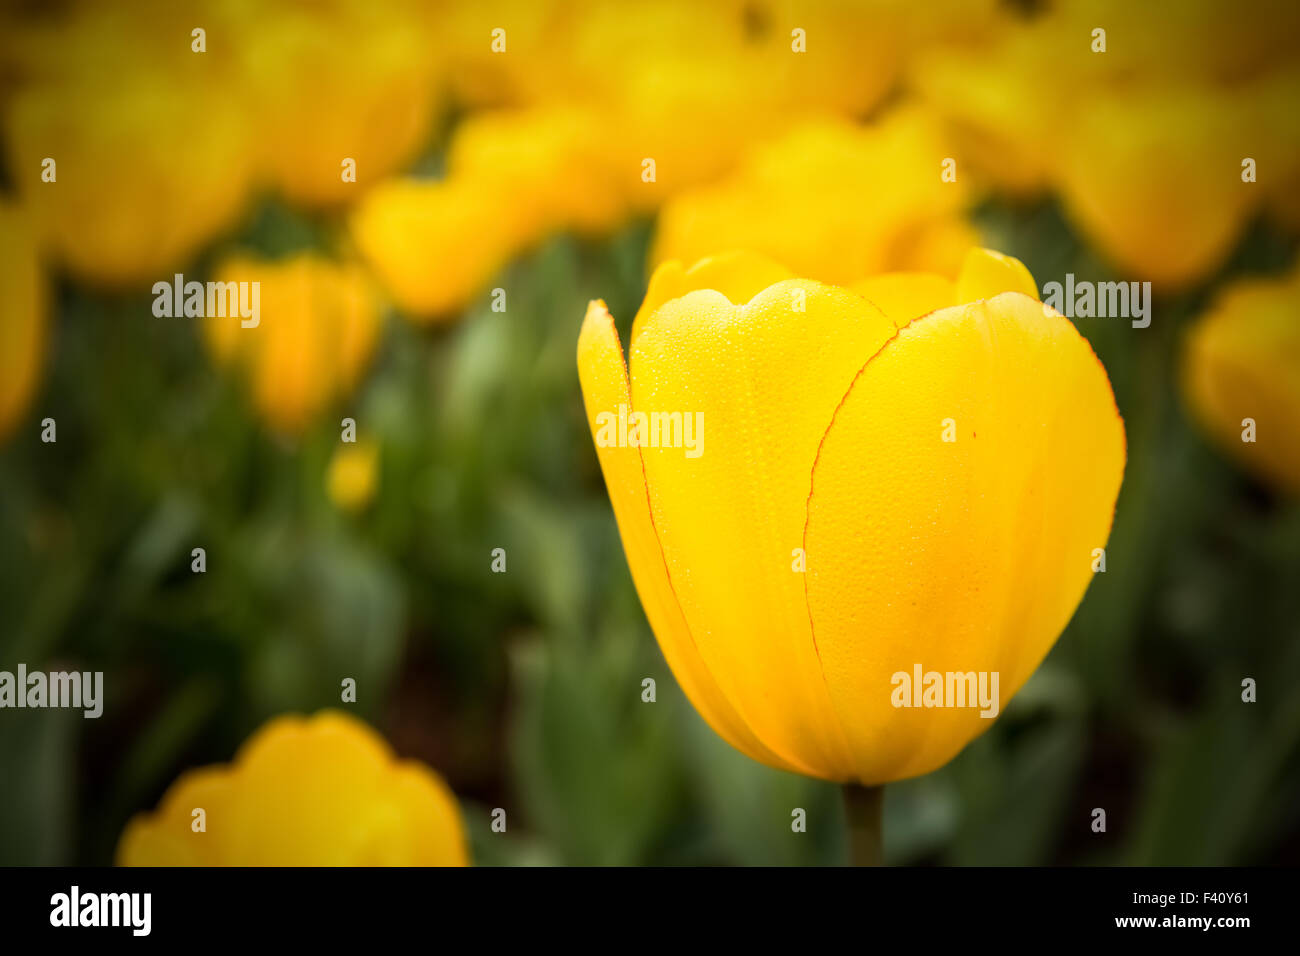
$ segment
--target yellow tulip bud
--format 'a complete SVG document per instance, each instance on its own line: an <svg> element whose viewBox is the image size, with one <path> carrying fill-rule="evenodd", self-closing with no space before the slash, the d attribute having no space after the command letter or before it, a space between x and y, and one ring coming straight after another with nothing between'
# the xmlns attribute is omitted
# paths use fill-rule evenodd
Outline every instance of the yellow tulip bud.
<svg viewBox="0 0 1300 956"><path fill-rule="evenodd" d="M455 317L505 264L525 240L532 224L515 217L514 199L494 182L468 177L455 177L440 181L394 180L381 184L363 198L351 219L351 232L359 251L395 302L411 316L420 321L446 321Z"/></svg>
<svg viewBox="0 0 1300 956"><path fill-rule="evenodd" d="M248 375L257 408L277 430L298 432L331 401L356 387L375 347L381 327L381 312L368 276L358 264L335 264L307 253L277 263L233 257L217 269L216 282L256 284L260 314L250 321L228 315L209 315L204 321L207 343L218 360L242 365Z"/></svg>
<svg viewBox="0 0 1300 956"><path fill-rule="evenodd" d="M1184 390L1193 413L1217 444L1257 475L1292 494L1300 493L1300 327L1295 319L1300 309L1300 265L1281 278L1242 280L1229 286L1190 331L1184 352L1183 370Z"/></svg>
<svg viewBox="0 0 1300 956"><path fill-rule="evenodd" d="M1125 436L1105 371L1071 322L1033 298L1033 277L1014 259L976 250L953 280L925 277L875 283L892 315L855 291L801 278L779 278L771 260L739 254L685 270L671 263L655 275L625 363L614 321L601 302L592 302L578 340L578 366L590 426L637 591L667 661L700 714L722 737L755 760L825 779L874 785L925 773L942 765L985 728L1032 673L1071 618L1091 578L1093 550L1106 544L1124 466Z"/></svg>
<svg viewBox="0 0 1300 956"><path fill-rule="evenodd" d="M362 722L335 710L309 718L279 717L266 724L243 745L233 763L188 771L169 788L155 812L134 817L125 830L116 850L119 866L461 866L469 864L466 836L456 798L438 775L418 762L398 761L382 738Z"/></svg>
<svg viewBox="0 0 1300 956"><path fill-rule="evenodd" d="M379 448L374 442L361 441L356 443L341 444L330 462L327 478L327 492L332 502L341 510L353 512L363 509L373 498L378 482Z"/></svg>

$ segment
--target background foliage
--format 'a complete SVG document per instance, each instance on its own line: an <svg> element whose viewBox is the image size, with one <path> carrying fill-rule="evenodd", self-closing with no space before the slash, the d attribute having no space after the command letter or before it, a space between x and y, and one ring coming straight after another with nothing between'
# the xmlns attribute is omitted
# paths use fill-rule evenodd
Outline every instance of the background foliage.
<svg viewBox="0 0 1300 956"><path fill-rule="evenodd" d="M648 224L637 223L604 244L555 237L505 271L508 311L494 314L485 298L460 325L427 333L390 320L370 384L293 444L270 435L250 413L243 392L204 360L190 319L146 321L148 297L93 298L67 283L57 290L57 345L37 407L59 422L57 445L27 426L0 453L1 657L107 673L105 717L92 722L71 711L7 711L0 723L0 859L9 864L106 863L128 816L151 805L182 768L225 759L268 716L335 705L341 676L358 678L358 712L381 729L400 753L436 766L463 800L478 863L841 863L843 826L836 788L765 768L730 750L694 713L665 667L632 587L581 409L572 351L586 298L604 295L616 316L633 316L643 291ZM937 774L889 788L886 810L891 862L1213 864L1296 861L1300 840L1300 606L1300 512L1221 461L1189 427L1174 391L1172 360L1181 322L1203 302L1196 292L1164 306L1150 329L1134 335L1121 319L1078 319L1109 371L1128 430L1130 457L1107 563L1057 648L993 729ZM1103 274L1048 204L982 208L978 219L991 245L1022 257L1037 275ZM372 506L353 516L330 504L324 476L342 415L354 416L381 445L381 484ZM251 216L245 242L322 241L312 224L278 208ZM1275 269L1287 256L1286 242L1259 226L1230 268L1235 273ZM487 831L493 806L511 814L508 836ZM1259 704L1240 704L1242 677L1259 681ZM791 807L809 810L808 834L790 832ZM207 574L190 573L190 549L207 548ZM1109 832L1090 833L1090 810L1107 809ZM641 679L657 679L658 703L640 702ZM507 549L508 573L490 573L494 547Z"/></svg>

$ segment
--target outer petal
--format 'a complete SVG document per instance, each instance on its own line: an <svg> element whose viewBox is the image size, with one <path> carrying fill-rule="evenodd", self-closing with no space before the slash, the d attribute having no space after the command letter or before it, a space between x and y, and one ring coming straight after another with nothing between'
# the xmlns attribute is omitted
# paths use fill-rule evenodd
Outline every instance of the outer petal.
<svg viewBox="0 0 1300 956"><path fill-rule="evenodd" d="M999 710L1036 667L1067 623L1091 579L1092 550L1106 545L1125 457L1123 429L1104 370L1069 321L1021 294L1007 293L985 301L938 311L911 324L864 366L828 428L813 473L806 528L808 609L831 695L854 753L854 777L871 784L921 774L942 765L991 723L975 708L913 709L892 707L892 674L913 671L999 672ZM955 441L943 441L944 420L952 419Z"/></svg>
<svg viewBox="0 0 1300 956"><path fill-rule="evenodd" d="M803 769L799 764L781 759L759 741L727 699L700 655L674 592L651 515L641 450L636 447L603 446L597 441L597 452L629 565L641 602L667 661L689 699L713 729L729 743L752 758L782 769ZM600 433L598 418L604 412L617 415L620 405L631 406L626 366L614 321L602 301L591 302L579 337L577 361L586 410L593 435Z"/></svg>
<svg viewBox="0 0 1300 956"><path fill-rule="evenodd" d="M675 591L704 661L751 729L768 747L824 778L843 779L852 769L828 696L805 608L803 574L795 570L796 550L801 548L810 472L820 438L857 369L896 331L891 320L854 293L805 280L789 280L770 287L747 304L736 306L716 291L698 291L666 303L648 318L632 348L632 405L640 411L703 416L700 455L690 458L682 447L643 448L654 519Z"/></svg>

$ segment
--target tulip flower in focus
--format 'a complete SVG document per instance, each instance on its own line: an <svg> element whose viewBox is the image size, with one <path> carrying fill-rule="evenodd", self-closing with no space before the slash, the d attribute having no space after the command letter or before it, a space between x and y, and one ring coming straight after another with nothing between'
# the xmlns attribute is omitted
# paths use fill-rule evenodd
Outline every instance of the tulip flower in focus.
<svg viewBox="0 0 1300 956"><path fill-rule="evenodd" d="M1216 443L1251 471L1289 494L1300 494L1300 323L1300 265L1280 278L1241 280L1227 287L1189 333L1183 356L1183 390L1196 418Z"/></svg>
<svg viewBox="0 0 1300 956"><path fill-rule="evenodd" d="M667 661L698 711L723 738L757 761L825 779L873 785L926 773L944 764L985 728L1039 664L1073 614L1091 578L1095 550L1106 545L1124 465L1125 435L1105 371L1072 323L1033 298L1034 281L1018 260L975 250L954 273L891 276L863 282L885 311L856 291L795 277L771 260L747 252L660 268L636 322L626 363L612 317L600 301L591 304L578 341L578 366L589 422L637 591ZM998 674L996 706L984 717L976 707L897 706L895 675L921 672ZM696 455L654 430L654 414L696 416ZM612 422L640 414L648 419L623 433Z"/></svg>
<svg viewBox="0 0 1300 956"><path fill-rule="evenodd" d="M224 283L258 283L259 318L247 328L239 315L209 316L203 319L207 344L220 363L238 365L247 374L255 406L272 426L285 433L297 433L334 399L351 393L367 368L381 329L381 311L370 278L359 265L334 263L309 253L277 263L237 257L220 265L213 280Z"/></svg>
<svg viewBox="0 0 1300 956"><path fill-rule="evenodd" d="M36 240L29 217L20 208L0 199L0 287L5 291L0 306L0 439L7 437L25 411L39 379L44 355L47 292Z"/></svg>
<svg viewBox="0 0 1300 956"><path fill-rule="evenodd" d="M125 829L116 851L119 866L463 866L469 863L466 837L456 797L438 775L420 763L397 760L383 739L363 723L338 711L326 711L310 718L280 717L263 726L242 747L232 763L188 771L170 787L154 813L137 816Z"/></svg>

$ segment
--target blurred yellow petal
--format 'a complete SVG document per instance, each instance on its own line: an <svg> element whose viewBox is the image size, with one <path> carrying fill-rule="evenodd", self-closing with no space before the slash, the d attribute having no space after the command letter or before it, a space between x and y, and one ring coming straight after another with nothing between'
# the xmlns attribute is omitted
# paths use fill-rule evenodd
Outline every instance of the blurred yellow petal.
<svg viewBox="0 0 1300 956"><path fill-rule="evenodd" d="M214 63L212 77L196 69L202 58L188 52L188 30L172 38L179 49L168 58L152 58L150 47L134 49L111 67L96 72L71 64L71 72L35 80L19 88L5 117L11 171L15 186L29 205L40 233L49 239L52 254L80 278L115 288L145 286L183 268L208 240L237 223L249 193L253 174L252 141L241 107L223 86L225 74ZM140 32L123 28L130 43Z"/></svg>
<svg viewBox="0 0 1300 956"><path fill-rule="evenodd" d="M476 296L485 292L488 283L520 248L528 224L515 216L512 196L477 180L457 178L442 181L394 180L377 187L364 197L351 218L351 232L360 252L397 304L414 318L427 321L450 320Z"/></svg>
<svg viewBox="0 0 1300 956"><path fill-rule="evenodd" d="M419 764L397 761L385 742L372 729L342 712L325 711L311 718L281 717L268 723L245 743L229 768L211 768L182 776L164 798L158 813L136 817L124 832L116 857L121 865L337 866L401 865L460 866L469 863L465 834L455 797L438 776ZM195 807L206 810L206 829L196 833L192 814Z"/></svg>
<svg viewBox="0 0 1300 956"><path fill-rule="evenodd" d="M311 4L267 4L252 0L239 0L224 10L233 20L230 34L250 118L258 133L255 143L259 165L272 183L293 203L319 207L351 200L402 167L429 141L441 104L437 81L445 60L422 27L423 19L417 4L402 0L377 4L359 0L324 0ZM353 161L355 176L344 178L343 160Z"/></svg>
<svg viewBox="0 0 1300 956"><path fill-rule="evenodd" d="M235 783L228 767L210 767L186 771L165 793L154 816L138 815L130 821L119 843L117 864L125 866L207 866L222 865L231 841L229 828ZM195 810L203 810L205 827L209 821L220 824L201 834L195 832L196 821Z"/></svg>
<svg viewBox="0 0 1300 956"><path fill-rule="evenodd" d="M542 109L492 112L470 116L457 127L448 155L449 177L473 180L512 198L513 215L528 224L519 226L522 235L530 240L551 232L571 229L588 235L608 231L624 219L628 211L612 169L601 116L591 112L568 107Z"/></svg>
<svg viewBox="0 0 1300 956"><path fill-rule="evenodd" d="M1231 93L1213 88L1122 89L1090 97L1082 103L1059 141L1059 176L1066 209L1076 224L1127 276L1152 282L1156 293L1175 291L1206 276L1223 262L1261 198L1258 185L1241 180L1241 158L1251 155L1254 144Z"/></svg>
<svg viewBox="0 0 1300 956"><path fill-rule="evenodd" d="M30 217L8 202L0 200L0 287L4 292L0 307L0 440L8 436L26 411L40 378L44 361L48 295L37 243Z"/></svg>
<svg viewBox="0 0 1300 956"><path fill-rule="evenodd" d="M1093 549L1105 547L1124 465L1124 434L1104 370L1071 323L1020 293L1007 293L984 301L942 310L913 322L866 365L839 407L822 444L813 475L807 515L808 607L828 686L855 755L855 778L871 784L921 774L940 766L992 723L975 708L914 709L893 707L891 676L898 672L999 672L1001 709L1037 666L1069 620L1092 577ZM948 421L953 441L943 440Z"/></svg>
<svg viewBox="0 0 1300 956"><path fill-rule="evenodd" d="M1065 44L1043 42L1040 29L1016 26L983 45L956 48L940 46L920 51L908 75L912 86L943 122L955 145L951 155L959 158L959 176L973 174L1016 196L1032 195L1046 186L1055 167L1056 152L1046 131L1054 127L1061 92L1051 62Z"/></svg>
<svg viewBox="0 0 1300 956"><path fill-rule="evenodd" d="M725 249L743 248L771 257L801 276L844 285L879 272L917 269L944 273L955 270L971 240L962 216L969 197L962 177L947 183L941 177L943 159L952 155L931 118L911 107L893 110L875 125L864 127L838 120L812 121L801 125L779 140L753 148L735 173L712 185L680 194L666 204L660 216L651 258L658 263L674 259L690 263ZM935 261L936 253L956 257L951 261Z"/></svg>
<svg viewBox="0 0 1300 956"><path fill-rule="evenodd" d="M1189 332L1183 356L1183 389L1196 418L1216 443L1251 471L1290 494L1300 494L1300 322L1300 267L1282 278L1241 280L1227 287Z"/></svg>

